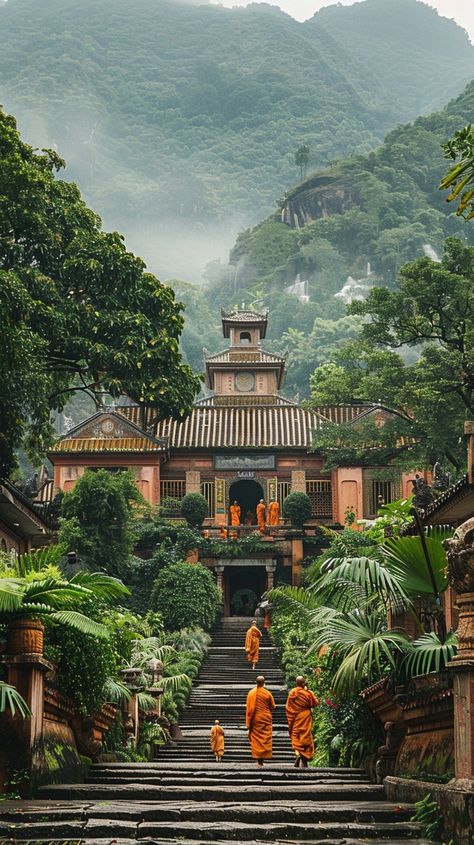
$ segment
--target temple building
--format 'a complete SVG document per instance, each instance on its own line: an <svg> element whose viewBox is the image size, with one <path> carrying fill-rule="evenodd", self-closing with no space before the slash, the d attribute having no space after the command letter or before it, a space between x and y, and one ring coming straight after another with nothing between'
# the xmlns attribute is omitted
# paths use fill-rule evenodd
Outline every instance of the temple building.
<svg viewBox="0 0 474 845"><path fill-rule="evenodd" d="M196 401L191 412L184 421L156 418L154 410L127 404L102 409L60 438L48 455L54 466L54 490L69 491L86 468L130 469L136 474L137 486L152 506L164 499L181 499L189 492L201 492L208 501L210 526L229 523L229 506L236 500L240 506L242 523L254 526L256 506L260 500L283 503L289 492L306 492L311 500L313 522L341 526L350 510L360 519L374 517L381 501L388 502L410 494L412 474L406 475L381 468L343 467L324 472L324 456L312 449L314 432L327 420L341 423L354 422L372 415L381 423L396 412L378 405L341 405L309 410L280 395L285 375L285 359L262 349L267 329L268 314L245 310L222 312L222 330L228 345L223 351L206 357L206 385L209 395Z"/></svg>

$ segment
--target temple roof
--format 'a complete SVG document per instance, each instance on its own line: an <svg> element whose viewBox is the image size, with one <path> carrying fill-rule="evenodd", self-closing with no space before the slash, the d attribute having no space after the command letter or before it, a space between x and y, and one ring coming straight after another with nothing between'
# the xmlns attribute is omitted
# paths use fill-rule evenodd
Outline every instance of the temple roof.
<svg viewBox="0 0 474 845"><path fill-rule="evenodd" d="M244 309L237 309L227 312L223 309L221 310L223 331L224 337L229 337L231 326L235 325L260 326L260 337L263 338L265 337L268 318L268 311L260 313L252 310L243 308Z"/></svg>
<svg viewBox="0 0 474 845"><path fill-rule="evenodd" d="M232 365L239 364L247 364L251 365L258 364L276 364L284 365L286 361L284 357L262 350L253 351L229 349L210 355L206 355L205 362L220 363L227 363Z"/></svg>
<svg viewBox="0 0 474 845"><path fill-rule="evenodd" d="M116 410L103 409L70 430L57 441L49 453L78 453L155 452L165 452L168 445L166 441L158 439L150 433L144 431L126 414L120 413ZM127 406L126 410L131 410L133 406Z"/></svg>
<svg viewBox="0 0 474 845"><path fill-rule="evenodd" d="M169 438L170 449L197 448L237 448L308 449L312 446L314 430L320 427L323 420L317 413L303 409L293 404L281 404L275 403L267 405L247 405L229 406L212 404L196 405L190 415L182 423L168 419L156 423L156 436Z"/></svg>

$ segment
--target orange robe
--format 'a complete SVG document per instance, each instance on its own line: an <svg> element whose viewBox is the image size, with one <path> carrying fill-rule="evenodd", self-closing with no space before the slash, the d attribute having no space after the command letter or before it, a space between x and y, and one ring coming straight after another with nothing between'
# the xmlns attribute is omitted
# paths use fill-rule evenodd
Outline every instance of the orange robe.
<svg viewBox="0 0 474 845"><path fill-rule="evenodd" d="M257 663L259 658L259 644L261 636L262 636L260 630L255 626L251 626L247 631L245 641L245 648L247 655L247 660L251 663Z"/></svg>
<svg viewBox="0 0 474 845"><path fill-rule="evenodd" d="M230 510L231 526L240 526L241 507L237 505L230 505Z"/></svg>
<svg viewBox="0 0 474 845"><path fill-rule="evenodd" d="M215 725L211 728L210 737L210 742L211 750L214 755L223 756L224 754L224 731L220 725Z"/></svg>
<svg viewBox="0 0 474 845"><path fill-rule="evenodd" d="M263 534L266 528L266 507L264 503L259 503L256 508L257 522L258 527L259 531Z"/></svg>
<svg viewBox="0 0 474 845"><path fill-rule="evenodd" d="M256 759L271 759L272 755L272 712L275 708L275 703L272 695L268 690L263 687L259 688L255 687L248 693L246 707L246 725L248 729L251 748L252 757Z"/></svg>
<svg viewBox="0 0 474 845"><path fill-rule="evenodd" d="M279 525L280 519L280 507L277 501L273 501L269 504L268 513L268 524L271 526L275 526Z"/></svg>
<svg viewBox="0 0 474 845"><path fill-rule="evenodd" d="M292 748L299 755L310 761L314 755L314 742L312 732L312 727L313 723L311 709L317 706L318 702L312 691L300 687L296 687L289 692L286 704L286 712Z"/></svg>

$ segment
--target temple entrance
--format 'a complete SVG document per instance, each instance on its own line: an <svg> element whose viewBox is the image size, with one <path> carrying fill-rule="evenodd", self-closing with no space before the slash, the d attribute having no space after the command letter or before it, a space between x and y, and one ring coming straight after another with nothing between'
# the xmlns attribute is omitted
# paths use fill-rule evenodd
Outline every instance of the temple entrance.
<svg viewBox="0 0 474 845"><path fill-rule="evenodd" d="M230 487L229 492L229 504L233 504L236 499L241 509L241 523L255 525L256 523L256 508L259 501L264 498L264 494L262 486L253 479L245 479L234 482Z"/></svg>
<svg viewBox="0 0 474 845"><path fill-rule="evenodd" d="M257 606L266 588L266 572L264 567L242 567L229 567L226 572L227 582L227 594L229 598L229 615L234 616L252 616L255 612Z"/></svg>

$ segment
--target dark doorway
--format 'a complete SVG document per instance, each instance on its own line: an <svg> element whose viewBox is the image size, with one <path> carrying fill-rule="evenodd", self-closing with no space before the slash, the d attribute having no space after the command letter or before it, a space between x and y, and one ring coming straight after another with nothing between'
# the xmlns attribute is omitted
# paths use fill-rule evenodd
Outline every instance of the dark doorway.
<svg viewBox="0 0 474 845"><path fill-rule="evenodd" d="M259 566L257 567L229 567L227 571L227 581L229 601L229 611L231 616L253 616L260 599L266 588L266 572L264 567Z"/></svg>
<svg viewBox="0 0 474 845"><path fill-rule="evenodd" d="M256 525L256 507L258 503L264 496L262 486L254 480L250 479L235 481L230 487L229 494L229 504L233 504L236 499L241 509L241 523Z"/></svg>

